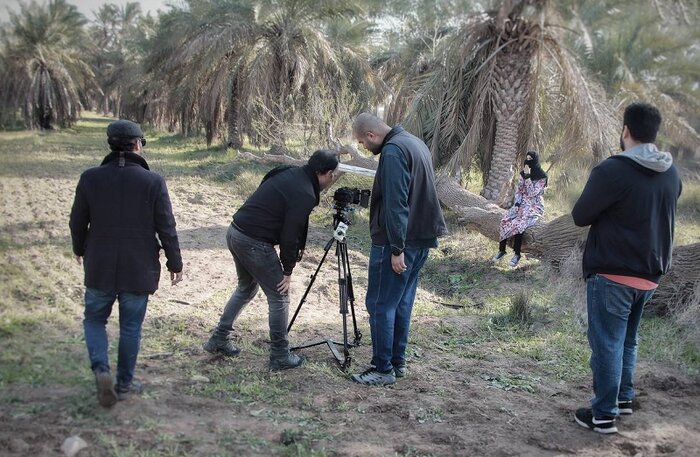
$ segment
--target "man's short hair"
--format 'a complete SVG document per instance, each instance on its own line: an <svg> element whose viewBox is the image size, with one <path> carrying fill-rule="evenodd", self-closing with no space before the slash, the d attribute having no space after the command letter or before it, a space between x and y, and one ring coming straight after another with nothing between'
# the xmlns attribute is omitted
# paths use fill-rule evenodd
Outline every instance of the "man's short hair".
<svg viewBox="0 0 700 457"><path fill-rule="evenodd" d="M654 143L662 120L661 114L657 108L647 103L638 102L628 105L624 112L623 123L628 129L633 139L642 143Z"/></svg>
<svg viewBox="0 0 700 457"><path fill-rule="evenodd" d="M136 150L137 146L137 142L138 138L109 137L108 142L111 151L116 152L124 151L127 152L132 152Z"/></svg>
<svg viewBox="0 0 700 457"><path fill-rule="evenodd" d="M323 174L331 170L335 170L339 163L339 159L337 153L327 150L316 150L308 160L308 165L314 172Z"/></svg>
<svg viewBox="0 0 700 457"><path fill-rule="evenodd" d="M353 124L352 128L354 134L365 134L370 131L374 132L378 132L383 127L388 125L378 117L370 113L364 112L359 114Z"/></svg>

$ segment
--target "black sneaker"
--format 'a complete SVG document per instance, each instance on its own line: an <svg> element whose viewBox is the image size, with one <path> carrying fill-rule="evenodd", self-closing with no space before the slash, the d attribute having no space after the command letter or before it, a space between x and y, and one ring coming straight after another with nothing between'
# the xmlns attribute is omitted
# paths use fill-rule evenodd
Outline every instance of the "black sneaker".
<svg viewBox="0 0 700 457"><path fill-rule="evenodd" d="M144 389L143 383L135 380L131 380L133 381L128 385L123 385L117 384L116 389L115 387L117 397L119 401L123 401L128 399L135 395L139 395L143 393Z"/></svg>
<svg viewBox="0 0 700 457"><path fill-rule="evenodd" d="M113 380L110 371L100 370L94 372L97 388L97 395L99 404L104 407L108 408L113 406L117 401L117 393L115 392Z"/></svg>
<svg viewBox="0 0 700 457"><path fill-rule="evenodd" d="M634 401L631 400L627 401L618 401L619 415L632 415L633 413L633 402Z"/></svg>
<svg viewBox="0 0 700 457"><path fill-rule="evenodd" d="M578 424L599 433L606 434L618 433L618 429L615 425L615 418L609 417L598 418L594 417L590 408L579 408L575 413L575 419Z"/></svg>

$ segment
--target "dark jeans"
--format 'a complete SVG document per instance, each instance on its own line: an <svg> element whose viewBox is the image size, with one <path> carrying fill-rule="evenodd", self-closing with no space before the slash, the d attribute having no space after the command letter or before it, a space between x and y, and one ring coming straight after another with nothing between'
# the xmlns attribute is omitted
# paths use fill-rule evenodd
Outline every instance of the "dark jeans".
<svg viewBox="0 0 700 457"><path fill-rule="evenodd" d="M391 267L391 245L373 245L370 252L366 306L369 314L373 353L372 362L378 371L387 372L394 366L405 365L405 353L407 345L412 309L415 297L420 271L428 256L429 248L405 248L404 259L407 269L403 274L396 274Z"/></svg>
<svg viewBox="0 0 700 457"><path fill-rule="evenodd" d="M590 362L593 378L594 397L592 401L592 409L595 417L615 417L618 413L618 401L631 401L635 395L633 379L637 356L638 332L644 306L652 297L654 290L640 290L611 281L599 275L592 275L587 280L588 337L592 353Z"/></svg>
<svg viewBox="0 0 700 457"><path fill-rule="evenodd" d="M106 325L114 303L118 298L119 306L120 335L118 351L117 378L117 385L129 386L132 381L140 345L142 324L145 316L149 295L123 292L106 292L90 288L86 288L85 295L84 328L85 338L92 370L110 370L108 355L108 338L106 330Z"/></svg>
<svg viewBox="0 0 700 457"><path fill-rule="evenodd" d="M236 289L228 301L220 318L215 335L224 338L228 336L236 319L261 288L267 297L269 312L269 324L272 355L287 355L289 345L286 328L288 320L289 296L277 292L277 285L283 280L283 271L278 255L272 244L256 240L244 234L231 225L227 233L227 243L235 264L238 281Z"/></svg>
<svg viewBox="0 0 700 457"><path fill-rule="evenodd" d="M521 255L521 249L523 237L522 233L513 235L513 247L515 255ZM499 251L506 252L507 239L500 241L499 246Z"/></svg>

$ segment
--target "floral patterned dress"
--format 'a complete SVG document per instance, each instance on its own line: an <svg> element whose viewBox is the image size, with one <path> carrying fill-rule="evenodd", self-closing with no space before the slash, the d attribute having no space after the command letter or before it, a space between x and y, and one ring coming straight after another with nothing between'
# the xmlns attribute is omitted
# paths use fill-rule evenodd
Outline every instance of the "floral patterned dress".
<svg viewBox="0 0 700 457"><path fill-rule="evenodd" d="M500 226L500 240L507 239L518 233L522 233L528 228L534 225L539 218L544 214L544 201L543 196L545 188L547 184L547 179L540 179L533 181L530 179L524 179L521 174L518 183L518 188L515 197L515 204L507 212L501 221Z"/></svg>

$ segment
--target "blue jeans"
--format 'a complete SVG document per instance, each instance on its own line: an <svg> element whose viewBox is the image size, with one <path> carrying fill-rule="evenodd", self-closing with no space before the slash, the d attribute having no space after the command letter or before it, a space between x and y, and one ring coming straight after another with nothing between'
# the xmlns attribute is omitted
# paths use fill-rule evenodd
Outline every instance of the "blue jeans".
<svg viewBox="0 0 700 457"><path fill-rule="evenodd" d="M106 326L115 300L119 299L119 310L120 332L118 352L117 377L117 385L129 386L132 381L140 345L142 324L145 316L149 295L123 292L106 292L91 288L87 288L85 292L84 330L86 343L92 370L110 370L108 355L108 341Z"/></svg>
<svg viewBox="0 0 700 457"><path fill-rule="evenodd" d="M235 264L238 280L237 287L225 307L214 335L224 339L232 329L233 324L243 310L250 302L261 287L267 298L269 311L269 324L272 355L283 356L287 354L289 349L288 337L286 328L288 319L289 297L278 292L277 285L283 280L283 272L279 257L273 245L269 243L253 239L231 226L227 233L227 243Z"/></svg>
<svg viewBox="0 0 700 457"><path fill-rule="evenodd" d="M380 372L388 372L395 366L404 365L412 310L420 271L428 256L429 248L405 248L404 253L404 261L408 269L401 274L394 273L391 264L391 245L373 245L370 252L368 275L368 287L366 297L366 305L369 315L373 354L372 362Z"/></svg>
<svg viewBox="0 0 700 457"><path fill-rule="evenodd" d="M635 395L633 379L636 364L638 340L637 336L644 306L652 297L654 290L640 290L611 281L599 275L592 275L587 280L588 340L592 351L590 365L593 375L594 398L591 403L594 417L613 417L618 415L618 401L631 401Z"/></svg>

